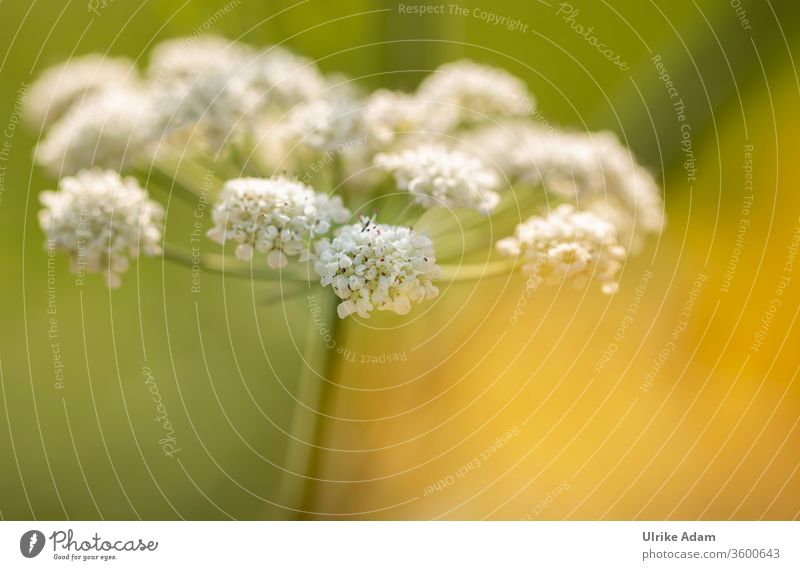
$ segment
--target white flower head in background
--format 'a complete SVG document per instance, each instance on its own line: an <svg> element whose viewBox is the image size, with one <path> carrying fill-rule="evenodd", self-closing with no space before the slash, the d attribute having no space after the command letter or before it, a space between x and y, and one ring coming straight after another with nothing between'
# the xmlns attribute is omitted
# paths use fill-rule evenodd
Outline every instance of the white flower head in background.
<svg viewBox="0 0 800 570"><path fill-rule="evenodd" d="M254 91L258 96L260 105L271 109L289 109L321 94L327 86L327 81L312 60L294 54L279 46L272 46L263 50L255 59L244 75L247 88Z"/></svg>
<svg viewBox="0 0 800 570"><path fill-rule="evenodd" d="M384 170L393 174L398 187L411 193L422 207L446 207L456 209L472 209L484 213L489 213L498 205L500 197L497 191L500 185L500 179L496 171L486 165L478 158L464 151L448 148L442 145L427 143L395 153L383 153L375 156L375 165Z"/></svg>
<svg viewBox="0 0 800 570"><path fill-rule="evenodd" d="M475 146L492 159L509 179L526 184L541 185L549 192L562 198L574 199L578 188L585 190L586 185L595 188L603 186L604 176L602 158L590 135L582 133L563 131L552 128L546 129L525 121L511 121L482 126L469 132L464 139L466 144Z"/></svg>
<svg viewBox="0 0 800 570"><path fill-rule="evenodd" d="M105 89L90 95L72 107L48 132L35 149L35 159L55 177L59 177L62 173L73 174L82 169L94 167L122 170L131 164L141 153L148 133L150 116L142 94L139 90L121 87Z"/></svg>
<svg viewBox="0 0 800 570"><path fill-rule="evenodd" d="M496 246L499 253L510 256L520 256L523 262L522 270L548 285L555 285L565 282L573 288L583 288L593 279L599 282L604 293L611 294L617 290L616 275L626 255L625 249L618 244L614 226L594 213L576 211L572 205L562 204L543 217L535 216L517 226L514 236L498 241Z"/></svg>
<svg viewBox="0 0 800 570"><path fill-rule="evenodd" d="M583 210L590 210L613 222L622 238L637 246L645 235L661 233L665 222L664 206L658 186L647 169L638 164L632 153L610 132L585 133L542 128L528 123L512 122L483 127L471 132L465 139L468 144L477 148L491 158L512 184L539 186L559 200L568 200Z"/></svg>
<svg viewBox="0 0 800 570"><path fill-rule="evenodd" d="M207 73L226 73L234 75L252 61L257 52L247 45L214 35L204 34L204 35L170 39L161 42L151 51L147 73L149 79L154 82L178 80L193 80Z"/></svg>
<svg viewBox="0 0 800 570"><path fill-rule="evenodd" d="M323 96L315 97L293 108L275 127L276 133L288 152L305 149L316 152L336 151L337 148L359 138L357 109L353 100L345 95L341 98L331 91Z"/></svg>
<svg viewBox="0 0 800 570"><path fill-rule="evenodd" d="M317 258L315 269L323 286L330 286L338 298L342 300L336 309L340 318L355 314L367 319L373 310L390 311L403 315L411 310L412 304L435 298L439 291L433 283L440 276L440 270L436 263L433 243L426 235L418 233L409 228L374 223L371 219L362 218L362 222L342 227L332 240L324 239L317 242Z"/></svg>
<svg viewBox="0 0 800 570"><path fill-rule="evenodd" d="M664 211L664 204L659 187L651 173L637 162L631 150L621 144L616 135L609 131L593 134L595 147L602 158L603 169L606 179L605 193L613 196L617 202L616 207L631 212L627 232L632 231L634 223L641 234L658 234L663 231L666 221ZM595 212L603 205L603 200L599 199L600 192L595 188Z"/></svg>
<svg viewBox="0 0 800 570"><path fill-rule="evenodd" d="M451 106L439 106L410 94L382 89L376 91L365 101L360 118L364 126L364 130L379 147L384 147L403 137L408 138L423 136L427 133L435 133L446 132L458 122L458 109Z"/></svg>
<svg viewBox="0 0 800 570"><path fill-rule="evenodd" d="M480 152L487 162L491 162L499 172L513 184L519 180L531 168L530 161L522 165L517 155L517 148L523 144L530 132L536 129L527 121L510 121L509 122L491 123L479 126L468 131L461 136L460 147L472 152Z"/></svg>
<svg viewBox="0 0 800 570"><path fill-rule="evenodd" d="M530 130L513 153L514 159L521 181L541 184L546 190L559 197L569 199L582 208L602 212L607 206L618 220L624 213L628 215L627 229L631 231L634 221L642 233L659 233L664 225L663 206L658 187L649 172L638 164L630 151L622 145L612 132L584 133L558 131Z"/></svg>
<svg viewBox="0 0 800 570"><path fill-rule="evenodd" d="M73 58L59 65L54 66L44 71L28 90L25 106L26 117L32 126L38 129L48 127L60 119L70 107L84 97L109 88L135 87L139 80L133 62L125 58L106 57L100 54L91 54Z"/></svg>
<svg viewBox="0 0 800 570"><path fill-rule="evenodd" d="M92 273L103 272L110 287L119 287L121 276L129 268L129 258L138 257L140 252L149 256L160 254L161 248L163 210L160 204L149 199L147 194L133 178L122 178L114 171L84 170L73 176L62 178L59 183L59 191L43 191L39 197L45 208L39 212L39 222L48 239L48 246L67 253L71 261L71 272L76 273L87 272Z"/></svg>
<svg viewBox="0 0 800 570"><path fill-rule="evenodd" d="M248 114L256 111L257 99L255 93L247 89L240 77L235 77L226 72L220 73L216 71L205 73L193 80L181 79L155 84L149 95L154 113L153 127L155 136L169 139L174 136L187 136L210 148L217 149L249 127Z"/></svg>
<svg viewBox="0 0 800 570"><path fill-rule="evenodd" d="M180 133L199 137L199 142L217 149L227 140L248 127L247 114L255 111L258 98L248 87L248 77L254 68L256 51L246 45L216 36L208 36L180 38L161 42L151 53L147 76L149 81L147 98L154 115L155 137Z"/></svg>
<svg viewBox="0 0 800 570"><path fill-rule="evenodd" d="M449 107L457 110L462 122L472 122L493 119L520 117L531 114L535 106L535 101L522 80L502 69L480 64L467 60L462 60L442 65L423 81L416 92L420 99L437 105L443 109Z"/></svg>
<svg viewBox="0 0 800 570"><path fill-rule="evenodd" d="M265 255L268 266L272 268L281 268L287 266L289 257L298 256L302 262L310 257L310 243L329 232L334 224L344 223L350 215L339 196L326 196L299 182L281 176L269 179L243 178L228 181L223 187L219 201L213 211L214 227L207 233L210 238L223 245L229 239L237 243L236 256L241 260L251 260L254 251Z"/></svg>

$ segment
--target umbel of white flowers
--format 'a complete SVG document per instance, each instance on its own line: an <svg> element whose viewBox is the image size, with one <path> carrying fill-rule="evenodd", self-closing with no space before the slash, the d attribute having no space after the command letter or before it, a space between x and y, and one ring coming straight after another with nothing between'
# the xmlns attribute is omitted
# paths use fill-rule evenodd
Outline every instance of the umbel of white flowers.
<svg viewBox="0 0 800 570"><path fill-rule="evenodd" d="M231 178L216 185L209 237L240 259L297 277L300 263L339 299L338 315L367 317L375 310L406 314L417 304L438 296L437 279L457 272L438 267L437 252L446 251L450 237L437 230L436 241L414 228L425 210L444 209L458 219L472 214L471 224L517 219L514 234L496 241L492 254L499 267L531 274L538 283L582 287L596 281L604 293L614 293L626 256L664 228L663 201L656 181L614 134L559 130L534 120L535 99L523 81L505 70L463 60L438 67L412 93L382 89L367 94L341 74L324 74L314 62L277 45L257 48L217 36L170 39L154 47L143 75L128 60L86 55L45 71L30 89L25 117L42 135L34 159L59 181L58 192L43 192L40 222L51 246L69 254L73 270L103 273L109 285L117 286L132 257L163 253L168 259L187 260L162 243L162 209L129 174L148 176L151 169L178 179L175 156L195 174L219 169ZM383 197L406 199L407 206L380 211L381 222L351 215ZM182 173L179 184L199 198L208 192L201 175Z"/></svg>
<svg viewBox="0 0 800 570"><path fill-rule="evenodd" d="M242 260L251 260L254 250L266 256L267 265L273 269L287 267L290 257L298 256L300 261L306 261L310 258L309 249L315 239L328 233L334 224L343 224L350 216L350 211L344 207L340 196L325 196L298 182L281 177L271 179L243 178L229 181L223 187L219 201L213 212L214 227L208 231L208 237L221 244L231 240L237 243L236 256Z"/></svg>
<svg viewBox="0 0 800 570"><path fill-rule="evenodd" d="M519 256L523 259L522 270L549 285L555 285L565 281L574 288L583 288L593 277L601 283L603 292L609 294L617 290L616 274L626 253L625 249L617 243L617 236L612 224L591 212L577 212L570 204L563 204L544 217L534 216L517 227L514 236L502 239L497 244L497 249L502 255Z"/></svg>
<svg viewBox="0 0 800 570"><path fill-rule="evenodd" d="M374 310L391 311L403 315L410 311L412 304L437 297L439 290L432 284L440 276L440 269L436 264L433 243L429 238L406 227L376 224L370 218L362 218L361 222L341 228L332 240L322 239L316 245L317 260L314 267L321 280L322 286L329 286L342 301L336 309L341 319L354 313L366 318Z"/></svg>
<svg viewBox="0 0 800 570"><path fill-rule="evenodd" d="M40 193L40 199L45 208L39 212L40 224L48 236L48 246L66 253L70 256L70 268L73 273L103 273L110 288L121 285L121 275L129 268L129 258L138 256L140 251L148 255L157 255L161 250L163 208L151 199L134 178L122 178L115 171L80 171L76 176L61 179L58 192L47 191Z"/></svg>
<svg viewBox="0 0 800 570"><path fill-rule="evenodd" d="M476 210L483 213L489 213L496 207L500 199L499 195L496 191L500 184L499 177L496 172L485 165L477 157L458 150L450 150L440 145L424 145L394 154L378 154L375 158L375 165L393 173L398 187L413 194L416 202L425 207L440 206L456 209L463 208Z"/></svg>

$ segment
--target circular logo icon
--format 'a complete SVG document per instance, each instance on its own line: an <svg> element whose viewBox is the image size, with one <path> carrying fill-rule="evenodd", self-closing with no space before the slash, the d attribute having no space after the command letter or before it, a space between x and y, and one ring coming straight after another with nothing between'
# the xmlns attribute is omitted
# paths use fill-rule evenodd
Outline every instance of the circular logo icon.
<svg viewBox="0 0 800 570"><path fill-rule="evenodd" d="M30 530L23 534L20 540L20 550L23 556L27 558L32 558L41 553L45 545L45 538L43 532L36 530Z"/></svg>

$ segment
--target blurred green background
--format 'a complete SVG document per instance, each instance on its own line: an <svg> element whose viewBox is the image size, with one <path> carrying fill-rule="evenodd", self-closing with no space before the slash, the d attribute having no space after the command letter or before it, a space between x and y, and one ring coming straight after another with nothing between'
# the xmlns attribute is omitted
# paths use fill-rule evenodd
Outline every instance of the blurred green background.
<svg viewBox="0 0 800 570"><path fill-rule="evenodd" d="M0 517L7 519L235 519L334 517L391 518L523 518L564 480L571 485L539 518L797 518L800 506L797 368L797 285L793 282L761 352L747 353L773 291L798 219L797 106L800 89L791 54L796 54L800 13L795 2L742 1L683 2L574 1L577 22L593 29L631 68L620 71L569 25L556 2L459 1L469 15L405 15L396 2L211 0L74 2L5 0L1 3L0 118L9 152L0 195L0 285L2 390L0 394ZM544 117L557 125L614 130L663 182L669 219L667 232L624 269L621 294L613 298L543 293L525 323L495 347L521 286L493 280L451 288L418 329L435 331L457 313L457 322L407 366L335 366L337 384L388 387L429 369L443 355L456 355L409 388L362 393L339 390L325 413L338 418L394 418L359 422L323 418L323 444L335 450L319 454L312 483L283 474L298 378L305 368L296 348L304 342L308 315L304 297L267 305L270 290L204 273L201 294L190 295L191 271L150 259L134 267L120 290L109 292L98 278L79 288L59 257L54 288L48 288L48 259L36 218L38 192L56 184L30 162L36 135L18 125L17 91L47 67L75 55L95 52L128 56L142 63L155 42L206 30L257 45L280 43L318 61L324 72L342 71L368 87L412 88L438 64L463 57L505 68L526 80ZM699 272L709 276L690 327L649 395L637 391ZM757 191L752 223L731 292L719 293L741 212L744 144L754 144ZM631 299L632 291L648 267L655 272L629 339L599 380L591 372ZM674 110L651 58L660 54L685 102L698 166L697 181L687 180ZM523 434L457 487L425 497L424 489L462 466L512 426ZM149 366L173 425L179 453L165 456L143 367ZM399 340L352 326L347 343L368 354L391 352ZM190 209L170 201L167 240L187 240ZM526 31L512 31L481 18L487 12L526 24ZM488 321L479 298L494 298L508 287L511 292ZM63 358L63 387L57 387L52 352L55 342ZM293 488L309 484L311 490L302 504ZM402 346L414 345L416 332L403 332Z"/></svg>

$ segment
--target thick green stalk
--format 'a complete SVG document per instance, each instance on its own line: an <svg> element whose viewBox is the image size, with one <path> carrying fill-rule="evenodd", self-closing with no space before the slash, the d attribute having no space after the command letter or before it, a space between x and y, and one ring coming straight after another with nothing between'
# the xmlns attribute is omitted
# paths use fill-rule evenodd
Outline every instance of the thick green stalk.
<svg viewBox="0 0 800 570"><path fill-rule="evenodd" d="M283 465L285 470L282 477L279 496L282 504L298 509L296 514L299 519L313 518L314 493L320 472L320 464L325 420L325 416L329 411L334 387L332 376L336 353L335 345L341 321L336 313L337 299L330 292L316 286L308 289L306 307L308 311L307 324L290 431L290 436Z"/></svg>

